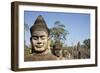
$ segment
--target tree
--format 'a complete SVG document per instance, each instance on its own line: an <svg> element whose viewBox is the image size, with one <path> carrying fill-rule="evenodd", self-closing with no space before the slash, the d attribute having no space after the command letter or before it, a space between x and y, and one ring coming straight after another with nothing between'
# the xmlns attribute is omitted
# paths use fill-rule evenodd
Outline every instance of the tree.
<svg viewBox="0 0 100 73"><path fill-rule="evenodd" d="M62 43L60 42L66 40L66 35L70 33L65 29L65 25L60 22L61 21L56 21L54 24L54 28L53 26L50 30L50 35L52 39L56 42L59 42Z"/></svg>
<svg viewBox="0 0 100 73"><path fill-rule="evenodd" d="M89 49L90 49L90 39L87 39L83 41L83 44L84 48Z"/></svg>
<svg viewBox="0 0 100 73"><path fill-rule="evenodd" d="M90 58L90 39L86 39L82 42L84 43L82 44L80 49L79 52L80 57L78 57L82 59L89 58Z"/></svg>
<svg viewBox="0 0 100 73"><path fill-rule="evenodd" d="M78 42L77 45L77 51L79 51L80 47L80 42Z"/></svg>
<svg viewBox="0 0 100 73"><path fill-rule="evenodd" d="M28 33L29 27L29 25L25 23L24 26L24 37L27 31ZM24 38L24 48L28 48L28 46L26 44L26 40Z"/></svg>

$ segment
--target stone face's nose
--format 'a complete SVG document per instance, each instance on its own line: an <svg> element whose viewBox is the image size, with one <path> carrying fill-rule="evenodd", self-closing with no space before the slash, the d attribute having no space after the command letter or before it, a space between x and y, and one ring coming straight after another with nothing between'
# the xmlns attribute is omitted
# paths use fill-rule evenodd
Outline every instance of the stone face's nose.
<svg viewBox="0 0 100 73"><path fill-rule="evenodd" d="M37 44L41 44L41 38L38 38L38 40Z"/></svg>

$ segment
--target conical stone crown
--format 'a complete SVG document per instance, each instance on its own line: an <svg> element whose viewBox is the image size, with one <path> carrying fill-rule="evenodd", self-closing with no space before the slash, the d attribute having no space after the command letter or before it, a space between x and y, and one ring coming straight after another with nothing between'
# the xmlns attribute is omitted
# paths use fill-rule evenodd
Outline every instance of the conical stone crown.
<svg viewBox="0 0 100 73"><path fill-rule="evenodd" d="M39 15L36 20L34 24L35 25L32 25L31 29L30 27L31 36L33 32L36 31L43 31L47 32L48 36L49 34L49 30L44 19L43 19L42 15Z"/></svg>

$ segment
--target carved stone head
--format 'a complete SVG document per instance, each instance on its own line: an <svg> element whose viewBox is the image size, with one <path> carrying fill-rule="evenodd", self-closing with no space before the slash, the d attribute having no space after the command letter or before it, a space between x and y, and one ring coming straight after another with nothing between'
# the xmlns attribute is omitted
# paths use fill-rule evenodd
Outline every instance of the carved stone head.
<svg viewBox="0 0 100 73"><path fill-rule="evenodd" d="M40 53L46 51L48 46L48 42L49 30L47 27L47 26L42 16L40 15L39 15L36 20L34 24L35 25L32 25L31 29L30 27L31 37L32 50L35 52Z"/></svg>

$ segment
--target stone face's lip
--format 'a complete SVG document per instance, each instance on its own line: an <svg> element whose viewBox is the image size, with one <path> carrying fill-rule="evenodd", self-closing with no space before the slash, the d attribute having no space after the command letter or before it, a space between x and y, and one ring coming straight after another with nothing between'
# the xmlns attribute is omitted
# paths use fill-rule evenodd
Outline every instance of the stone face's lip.
<svg viewBox="0 0 100 73"><path fill-rule="evenodd" d="M42 45L36 45L37 48L42 48L44 46Z"/></svg>

